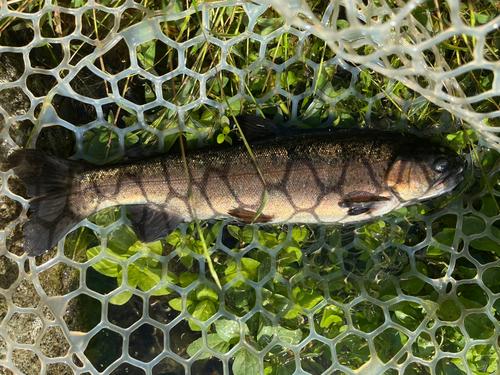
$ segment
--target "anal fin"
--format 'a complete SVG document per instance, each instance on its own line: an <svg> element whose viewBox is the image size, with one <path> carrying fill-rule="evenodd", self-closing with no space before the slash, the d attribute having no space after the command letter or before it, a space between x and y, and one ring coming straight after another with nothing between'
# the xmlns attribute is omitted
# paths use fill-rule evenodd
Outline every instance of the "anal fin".
<svg viewBox="0 0 500 375"><path fill-rule="evenodd" d="M266 215L261 214L255 219L257 212L252 211L238 208L239 209L232 209L228 211L228 214L232 216L243 223L247 224L254 223L265 223L269 222L273 220L273 217Z"/></svg>
<svg viewBox="0 0 500 375"><path fill-rule="evenodd" d="M175 230L179 224L183 222L183 217L176 212L168 211L159 205L153 204L148 204L144 205L131 205L127 207L131 215L131 219L132 227L139 240L144 243L150 243L165 238Z"/></svg>

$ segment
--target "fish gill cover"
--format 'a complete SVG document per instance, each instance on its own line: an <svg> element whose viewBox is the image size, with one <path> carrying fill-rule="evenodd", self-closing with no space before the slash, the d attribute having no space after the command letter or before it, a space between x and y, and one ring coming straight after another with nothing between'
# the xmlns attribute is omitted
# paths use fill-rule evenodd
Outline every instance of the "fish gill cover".
<svg viewBox="0 0 500 375"><path fill-rule="evenodd" d="M25 189L11 170L3 167L0 245L0 371L7 374L249 374L497 374L499 370L500 250L498 214L498 75L499 11L494 2L340 1L322 2L276 1L227 2L41 1L2 1L0 8L0 154L3 163L12 147L36 148L50 154L102 164L118 160L130 149L143 148L161 152L178 149L179 127L188 147L233 142L224 116L262 113L278 124L380 129L423 133L470 156L469 180L450 198L404 208L364 224L346 227L284 226L238 226L229 221L201 223L203 238L222 288L221 292L208 269L202 240L193 224L185 224L164 240L145 245L137 241L125 208L110 208L82 221L57 247L41 257L29 258L22 251L21 230L28 208Z"/></svg>

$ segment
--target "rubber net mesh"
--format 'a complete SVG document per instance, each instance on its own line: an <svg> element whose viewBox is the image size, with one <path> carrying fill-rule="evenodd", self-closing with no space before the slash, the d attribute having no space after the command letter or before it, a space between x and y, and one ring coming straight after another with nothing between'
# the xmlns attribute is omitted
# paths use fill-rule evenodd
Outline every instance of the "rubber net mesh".
<svg viewBox="0 0 500 375"><path fill-rule="evenodd" d="M165 240L146 246L136 242L125 208L109 209L83 221L54 250L32 260L20 248L20 226L26 219L28 200L13 172L4 168L0 175L2 183L0 271L0 374L218 374L499 374L500 286L498 208L498 105L495 96L500 94L497 53L488 41L500 39L496 14L465 13L462 2L447 0L448 10L436 29L432 24L440 10L419 1L333 1L324 3L293 0L199 2L70 1L0 1L0 104L2 161L14 147L39 148L52 154L101 164L119 159L128 149L140 147L163 151L174 147L180 125L189 148L199 146L219 131L215 126L224 113L264 113L279 124L417 130L476 143L470 162L483 166L468 176L469 184L447 205L411 207L354 227L241 227L228 222L202 223L212 260L224 288L219 292L210 274L193 225L185 224ZM471 59L449 66L454 52L468 50ZM481 85L469 78L483 76Z"/></svg>

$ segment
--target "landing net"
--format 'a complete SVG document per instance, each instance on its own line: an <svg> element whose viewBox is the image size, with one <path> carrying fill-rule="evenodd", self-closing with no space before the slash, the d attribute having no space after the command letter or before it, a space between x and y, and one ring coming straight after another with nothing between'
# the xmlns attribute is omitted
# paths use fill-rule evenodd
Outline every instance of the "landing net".
<svg viewBox="0 0 500 375"><path fill-rule="evenodd" d="M225 140L220 117L231 114L262 114L285 126L366 127L422 133L450 142L460 153L475 145L469 160L475 168L456 200L406 208L371 222L345 228L296 226L239 227L230 222L201 223L223 291L219 292L208 270L200 241L192 225L185 225L165 240L146 246L136 241L124 208L109 209L86 219L48 254L30 260L22 251L20 226L26 219L28 201L19 180L6 167L0 173L2 192L0 211L0 374L290 374L499 374L500 294L499 150L500 78L498 72L499 22L496 2L420 1L326 1L272 0L193 2L185 1L0 1L0 156L3 163L12 147L39 148L51 154L97 163L116 162L127 150L140 147L160 151L175 149L179 125L189 148Z"/></svg>

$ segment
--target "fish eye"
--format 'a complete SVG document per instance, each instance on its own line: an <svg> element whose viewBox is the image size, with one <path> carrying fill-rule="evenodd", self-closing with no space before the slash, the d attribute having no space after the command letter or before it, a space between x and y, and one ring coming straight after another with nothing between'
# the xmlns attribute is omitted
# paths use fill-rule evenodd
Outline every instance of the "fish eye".
<svg viewBox="0 0 500 375"><path fill-rule="evenodd" d="M439 159L435 161L433 168L436 172L440 173L444 173L448 168L450 163L449 162L447 159L443 158L439 158Z"/></svg>

